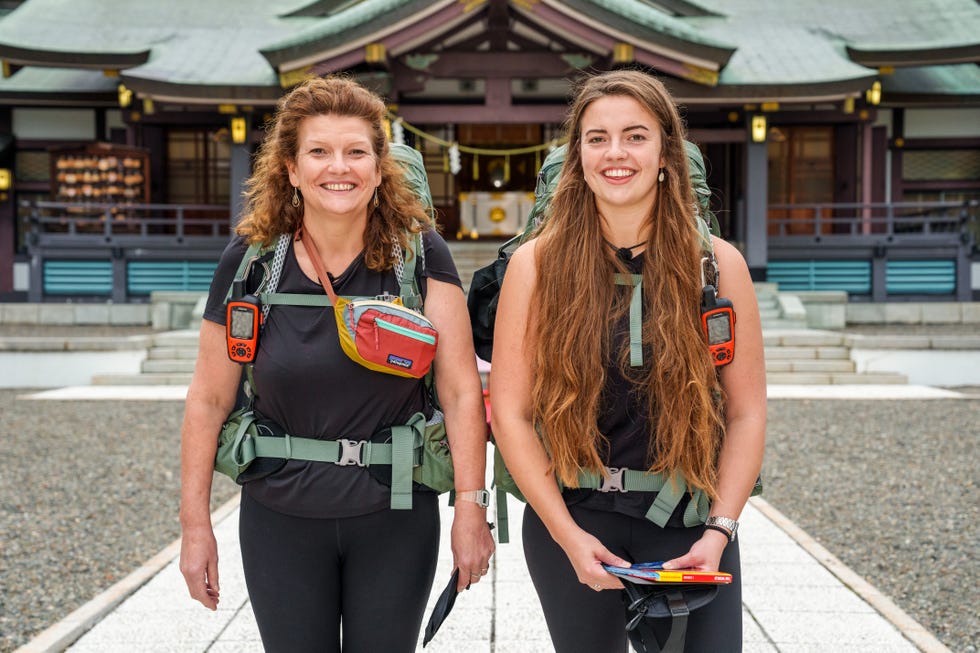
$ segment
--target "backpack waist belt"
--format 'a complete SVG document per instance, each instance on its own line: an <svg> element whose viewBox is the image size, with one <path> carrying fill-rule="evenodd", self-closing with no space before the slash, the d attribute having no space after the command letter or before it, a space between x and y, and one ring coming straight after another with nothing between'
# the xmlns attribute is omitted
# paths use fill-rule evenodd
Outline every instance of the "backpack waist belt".
<svg viewBox="0 0 980 653"><path fill-rule="evenodd" d="M584 471L579 474L579 488L592 489L602 492L629 492L633 491L656 492L656 498L644 517L661 527L665 527L670 517L687 491L687 484L679 478L672 482L663 475L625 468L614 468L606 467L607 477L597 473ZM704 523L708 516L710 501L701 489L692 492L690 501L684 512L683 522L686 527L692 527Z"/></svg>
<svg viewBox="0 0 980 653"><path fill-rule="evenodd" d="M356 465L362 467L373 465L391 465L391 509L412 509L412 469L421 463L421 451L426 420L422 413L415 413L406 425L391 426L391 442L356 441L348 439L324 440L293 436L287 433L282 436L261 436L248 429L255 420L254 414L244 418L238 429L235 440L235 463L245 466L256 458L275 458L333 463L342 466Z"/></svg>

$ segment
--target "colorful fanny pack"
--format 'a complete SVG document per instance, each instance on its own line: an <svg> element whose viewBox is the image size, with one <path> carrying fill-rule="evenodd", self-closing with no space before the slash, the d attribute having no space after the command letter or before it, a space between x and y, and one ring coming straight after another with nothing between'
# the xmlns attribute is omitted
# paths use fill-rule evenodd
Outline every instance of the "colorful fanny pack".
<svg viewBox="0 0 980 653"><path fill-rule="evenodd" d="M375 299L353 300L338 298L333 301L341 345L348 357L363 366L376 371L402 376L420 378L427 373L434 359L439 335L431 323L424 315L403 306L398 298L388 301Z"/></svg>
<svg viewBox="0 0 980 653"><path fill-rule="evenodd" d="M321 284L333 304L342 349L349 358L368 369L404 377L423 378L429 370L436 354L438 334L431 322L421 313L405 307L396 296L390 301L383 299L349 299L337 297L312 238L304 238L303 242L307 249Z"/></svg>

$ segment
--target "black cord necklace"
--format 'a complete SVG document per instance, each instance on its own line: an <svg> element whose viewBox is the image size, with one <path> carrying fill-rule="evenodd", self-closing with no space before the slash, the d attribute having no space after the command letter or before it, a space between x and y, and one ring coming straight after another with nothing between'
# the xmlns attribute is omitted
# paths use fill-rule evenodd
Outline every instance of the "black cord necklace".
<svg viewBox="0 0 980 653"><path fill-rule="evenodd" d="M603 240L609 248L613 250L619 259L625 262L631 261L633 257L632 250L633 250L646 244L647 241L643 241L632 246L626 247L617 247L613 244L604 238Z"/></svg>

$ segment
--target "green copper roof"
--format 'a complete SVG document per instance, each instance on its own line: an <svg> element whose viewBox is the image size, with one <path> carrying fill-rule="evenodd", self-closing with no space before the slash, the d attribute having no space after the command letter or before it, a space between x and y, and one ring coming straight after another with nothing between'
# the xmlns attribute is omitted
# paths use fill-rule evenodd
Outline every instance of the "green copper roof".
<svg viewBox="0 0 980 653"><path fill-rule="evenodd" d="M871 53L901 50L909 57L947 59L951 53L973 48L973 60L980 60L980 9L973 0L778 0L698 0L698 4L719 16L684 18L684 22L709 34L727 38L738 45L737 50L720 75L719 86L745 86L859 80L877 75L875 64L853 55L860 50L862 57L873 58Z"/></svg>
<svg viewBox="0 0 980 653"><path fill-rule="evenodd" d="M0 55L14 63L27 54L53 65L82 62L100 68L125 67L128 79L165 80L168 84L221 85L279 88L277 73L257 50L258 45L291 33L300 25L316 19L302 18L284 19L277 17L308 3L297 0L240 0L230 3L207 0L187 0L108 2L101 0L30 0L0 21Z"/></svg>
<svg viewBox="0 0 980 653"><path fill-rule="evenodd" d="M26 67L19 70L9 78L0 80L0 90L18 94L23 97L38 101L62 105L69 104L72 98L87 98L90 103L94 94L101 94L108 103L116 103L118 79L107 77L100 71L94 70L36 67Z"/></svg>
<svg viewBox="0 0 980 653"><path fill-rule="evenodd" d="M0 80L0 93L25 93L62 82L80 91L94 80L93 94L115 85L116 80L60 73L40 74L37 67L121 70L123 81L138 93L193 102L252 100L268 104L281 95L280 73L335 58L343 68L363 62L363 43L387 37L409 44L428 38L426 29L447 30L463 15L488 9L491 0L29 0L0 18L0 58L11 64L28 66L8 79ZM980 62L980 4L971 0L509 0L509 11L536 20L539 28L561 42L583 43L583 49L608 50L610 42L629 42L674 62L701 61L718 73L717 85L690 76L692 95L708 101L713 93L720 99L779 97L803 99L853 94L874 77L881 77L887 91L889 78L879 74L878 67L895 68L894 82L915 78L963 97L975 95L976 69L958 68L958 64ZM911 65L918 73L898 71Z"/></svg>
<svg viewBox="0 0 980 653"><path fill-rule="evenodd" d="M668 37L716 49L725 52L724 60L737 46L731 39L719 34L709 34L645 3L638 0L569 0L562 3L585 14L602 19L607 25L621 30L625 33L641 35L647 39L655 41L659 38Z"/></svg>
<svg viewBox="0 0 980 653"><path fill-rule="evenodd" d="M276 65L296 59L307 57L318 51L328 51L387 28L435 5L452 4L445 0L434 2L427 0L364 0L326 17L315 19L304 28L293 31L279 40L267 38L263 41L262 51L268 60Z"/></svg>
<svg viewBox="0 0 980 653"><path fill-rule="evenodd" d="M912 67L896 69L894 74L881 76L882 88L887 98L896 94L916 95L959 96L968 99L980 99L980 67L975 64L961 64L957 65Z"/></svg>

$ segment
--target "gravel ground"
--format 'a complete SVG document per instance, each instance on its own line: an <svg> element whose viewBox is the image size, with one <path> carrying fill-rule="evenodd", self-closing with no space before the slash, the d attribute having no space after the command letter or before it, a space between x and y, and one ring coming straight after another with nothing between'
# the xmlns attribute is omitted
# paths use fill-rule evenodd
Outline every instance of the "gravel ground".
<svg viewBox="0 0 980 653"><path fill-rule="evenodd" d="M183 405L173 402L19 400L24 390L0 390L0 439L7 463L0 470L0 651L8 653L136 569L180 535L177 517L179 498L179 429L183 414ZM232 496L238 487L222 476L215 482L214 508Z"/></svg>
<svg viewBox="0 0 980 653"><path fill-rule="evenodd" d="M764 464L765 498L845 563L891 599L956 653L975 653L980 632L977 543L980 536L980 496L976 451L980 410L980 393L968 399L886 401L770 400L766 458Z"/></svg>
<svg viewBox="0 0 980 653"><path fill-rule="evenodd" d="M957 653L974 653L980 625L975 607L980 604L977 550L980 497L975 456L980 396L962 400L882 401L770 400L768 448L764 471L767 500L890 598ZM178 452L182 407L175 402L73 401L34 401L17 398L26 391L0 390L0 435L10 462L0 473L0 651L8 653L130 572L180 535L177 522L179 469ZM215 507L235 493L236 487L221 476L215 482Z"/></svg>

